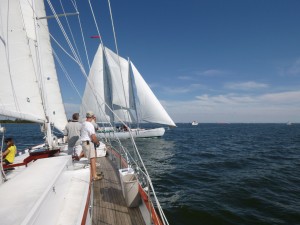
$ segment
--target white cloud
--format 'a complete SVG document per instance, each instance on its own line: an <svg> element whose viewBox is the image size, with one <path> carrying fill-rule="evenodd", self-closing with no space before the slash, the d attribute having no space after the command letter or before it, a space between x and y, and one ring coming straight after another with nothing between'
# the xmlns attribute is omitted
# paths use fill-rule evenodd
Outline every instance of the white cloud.
<svg viewBox="0 0 300 225"><path fill-rule="evenodd" d="M178 79L183 80L193 80L191 81L195 80L195 78L190 76L179 76Z"/></svg>
<svg viewBox="0 0 300 225"><path fill-rule="evenodd" d="M295 76L300 75L300 59L298 59L287 68L286 72L288 75L292 75Z"/></svg>
<svg viewBox="0 0 300 225"><path fill-rule="evenodd" d="M167 93L175 94L179 94L191 92L196 90L205 88L205 86L201 84L197 83L192 83L194 84L191 84L187 86L183 87L179 87L175 88L164 87L164 91Z"/></svg>
<svg viewBox="0 0 300 225"><path fill-rule="evenodd" d="M279 69L279 72L280 76L287 76L291 77L300 76L300 57L292 62L287 63L283 63L283 65L280 65L278 69Z"/></svg>
<svg viewBox="0 0 300 225"><path fill-rule="evenodd" d="M167 111L175 122L190 122L194 120L205 123L210 122L285 122L289 121L294 122L300 122L300 91L290 91L286 92L271 93L260 95L242 95L233 93L224 95L207 95L207 94L196 96L196 99L188 101L161 101ZM69 119L74 112L78 112L80 105L76 104L64 103L66 110Z"/></svg>
<svg viewBox="0 0 300 225"><path fill-rule="evenodd" d="M202 122L284 122L289 121L296 122L300 122L300 91L290 91L292 92L271 93L257 96L232 94L211 96L207 95L196 96L196 100L189 101L169 102L166 106L169 113L176 122L189 122L195 120Z"/></svg>
<svg viewBox="0 0 300 225"><path fill-rule="evenodd" d="M208 69L210 70L200 71L196 72L197 75L206 76L216 76L226 74L228 73L225 71L220 70L216 69Z"/></svg>
<svg viewBox="0 0 300 225"><path fill-rule="evenodd" d="M230 82L225 84L224 87L228 89L239 90L246 90L261 89L268 88L269 86L268 84L262 83L258 83L253 81L250 81L246 82Z"/></svg>

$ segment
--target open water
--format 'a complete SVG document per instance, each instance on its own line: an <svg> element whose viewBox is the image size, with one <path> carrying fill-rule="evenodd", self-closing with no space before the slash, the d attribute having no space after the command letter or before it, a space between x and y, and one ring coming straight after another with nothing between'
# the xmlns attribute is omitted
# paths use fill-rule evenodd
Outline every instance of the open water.
<svg viewBox="0 0 300 225"><path fill-rule="evenodd" d="M300 224L300 124L294 124L290 126L283 124L200 124L196 127L189 124L177 124L178 128L167 130L164 137L155 139L137 139L137 145L151 176L158 197L171 225L205 225L216 224L225 225L242 224L249 225ZM39 131L39 126L35 124L6 124L7 131L6 137L13 136L19 149L35 144L40 144L42 136Z"/></svg>

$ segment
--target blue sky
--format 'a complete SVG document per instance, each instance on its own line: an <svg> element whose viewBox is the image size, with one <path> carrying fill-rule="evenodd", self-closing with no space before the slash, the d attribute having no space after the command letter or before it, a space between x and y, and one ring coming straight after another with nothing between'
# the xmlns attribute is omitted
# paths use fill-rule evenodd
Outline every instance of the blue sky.
<svg viewBox="0 0 300 225"><path fill-rule="evenodd" d="M111 0L120 55L131 59L175 122L189 122L196 120L202 123L209 122L300 122L300 1L294 0L189 0L185 1L173 0L157 0L147 1L129 0ZM92 1L100 27L101 36L105 45L114 50L111 27L109 21L107 2L102 0ZM59 76L63 85L62 90L66 109L69 115L79 109L80 100L64 79ZM92 21L86 23L89 18L89 8L85 8L84 1L80 1L81 17L86 37L97 34ZM76 66L70 67L72 78L82 94L84 87L84 80ZM99 40L87 38L87 42L90 58L95 54ZM50 29L55 26L50 24Z"/></svg>

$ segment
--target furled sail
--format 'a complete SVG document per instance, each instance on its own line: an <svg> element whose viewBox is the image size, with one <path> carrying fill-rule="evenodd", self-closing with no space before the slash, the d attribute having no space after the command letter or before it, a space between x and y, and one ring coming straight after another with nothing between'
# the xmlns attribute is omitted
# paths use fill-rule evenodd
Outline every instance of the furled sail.
<svg viewBox="0 0 300 225"><path fill-rule="evenodd" d="M6 116L42 123L47 120L47 116L52 124L57 128L62 131L67 122L65 111L63 105L51 48L47 20L36 20L35 18L43 17L46 15L43 1L24 0L20 1L12 0L0 0L0 72L1 76L0 91L0 114Z"/></svg>

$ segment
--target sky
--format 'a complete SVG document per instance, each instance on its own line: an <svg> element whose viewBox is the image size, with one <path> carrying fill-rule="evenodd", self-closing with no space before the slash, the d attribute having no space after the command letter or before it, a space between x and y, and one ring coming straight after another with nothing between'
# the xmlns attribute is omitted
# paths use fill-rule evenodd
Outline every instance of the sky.
<svg viewBox="0 0 300 225"><path fill-rule="evenodd" d="M171 117L176 123L196 121L203 123L234 123L238 122L251 123L285 123L289 121L293 123L300 123L300 1L296 0L155 0L148 1L133 0L111 0L111 4L119 52L121 56L130 58ZM115 51L114 42L109 18L107 1L101 0L91 0L104 44ZM91 61L98 47L99 39L92 39L88 37L98 34L89 15L90 9L84 5L87 1L79 1L80 15L89 56ZM80 109L80 99L58 69L59 76L62 86L62 94L66 110L69 116ZM82 95L85 85L84 79L77 66L70 66L70 74L79 91ZM58 36L60 31L49 21L50 30ZM75 39L81 36L80 32L76 32ZM79 44L78 48L82 49L84 44Z"/></svg>

